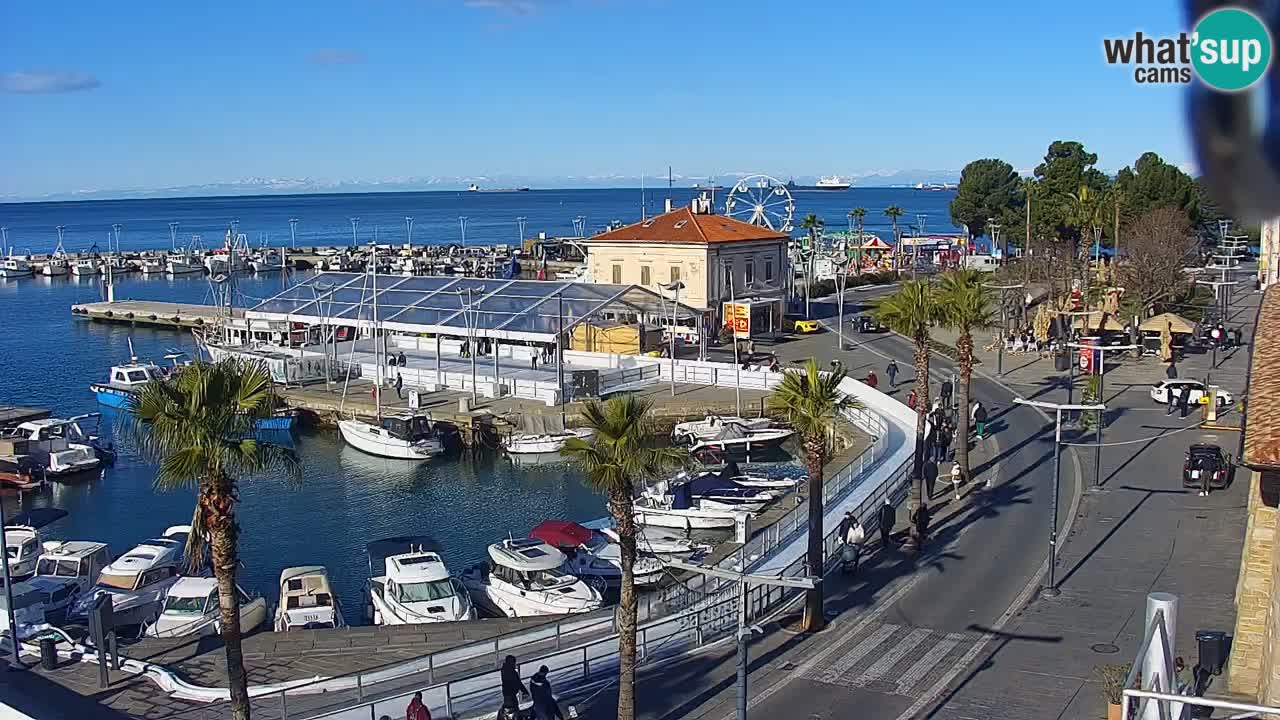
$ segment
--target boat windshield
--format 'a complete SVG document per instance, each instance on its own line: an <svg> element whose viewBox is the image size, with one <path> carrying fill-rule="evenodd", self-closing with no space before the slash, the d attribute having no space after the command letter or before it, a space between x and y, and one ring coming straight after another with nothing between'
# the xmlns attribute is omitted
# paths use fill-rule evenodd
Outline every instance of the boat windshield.
<svg viewBox="0 0 1280 720"><path fill-rule="evenodd" d="M187 614L194 615L203 614L208 601L208 597L178 597L170 595L166 599L164 607L164 612L174 614Z"/></svg>
<svg viewBox="0 0 1280 720"><path fill-rule="evenodd" d="M6 545L6 554L9 559L15 559L19 557L20 545Z"/></svg>
<svg viewBox="0 0 1280 720"><path fill-rule="evenodd" d="M59 559L46 557L39 560L37 566L36 574L41 576L62 577L67 577L74 578L79 576L79 560Z"/></svg>
<svg viewBox="0 0 1280 720"><path fill-rule="evenodd" d="M105 587L127 590L133 590L138 579L138 575L134 574L116 574L103 571L98 578L98 584Z"/></svg>
<svg viewBox="0 0 1280 720"><path fill-rule="evenodd" d="M538 571L526 574L530 581L532 588L541 590L546 589L551 589L573 584L578 581L576 577L557 568L546 570Z"/></svg>
<svg viewBox="0 0 1280 720"><path fill-rule="evenodd" d="M398 600L403 603L437 601L453 597L455 593L452 584L448 579L404 584L398 585Z"/></svg>

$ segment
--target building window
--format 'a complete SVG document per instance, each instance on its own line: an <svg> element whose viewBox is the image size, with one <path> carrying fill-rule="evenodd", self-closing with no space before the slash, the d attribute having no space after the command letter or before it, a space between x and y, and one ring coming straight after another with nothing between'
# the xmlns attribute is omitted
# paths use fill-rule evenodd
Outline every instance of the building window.
<svg viewBox="0 0 1280 720"><path fill-rule="evenodd" d="M622 284L622 264L612 264L612 283L616 285L618 284Z"/></svg>
<svg viewBox="0 0 1280 720"><path fill-rule="evenodd" d="M744 284L749 287L753 284L755 278L754 274L755 270L754 265L754 260L749 259L745 262L744 275Z"/></svg>
<svg viewBox="0 0 1280 720"><path fill-rule="evenodd" d="M641 277L641 286L648 287L651 283L651 270L650 266L645 265L640 267Z"/></svg>
<svg viewBox="0 0 1280 720"><path fill-rule="evenodd" d="M681 269L679 265L670 266L670 282L674 283L681 280Z"/></svg>
<svg viewBox="0 0 1280 720"><path fill-rule="evenodd" d="M732 278L732 264L727 263L722 266L722 286L721 290L722 294L734 290Z"/></svg>
<svg viewBox="0 0 1280 720"><path fill-rule="evenodd" d="M766 260L764 266L765 282L767 283L772 282L774 277L773 272L773 264L772 260Z"/></svg>

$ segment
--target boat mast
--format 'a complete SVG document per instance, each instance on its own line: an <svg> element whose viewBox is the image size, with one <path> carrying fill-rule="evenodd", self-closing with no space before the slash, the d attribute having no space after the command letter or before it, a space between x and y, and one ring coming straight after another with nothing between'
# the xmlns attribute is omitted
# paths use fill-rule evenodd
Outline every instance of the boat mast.
<svg viewBox="0 0 1280 720"><path fill-rule="evenodd" d="M378 331L377 272L376 241L371 247L372 254L370 261L370 265L372 276L372 309L374 360L376 370L375 375L375 398L376 416L379 426L382 420L381 405L382 373L383 353L379 352Z"/></svg>

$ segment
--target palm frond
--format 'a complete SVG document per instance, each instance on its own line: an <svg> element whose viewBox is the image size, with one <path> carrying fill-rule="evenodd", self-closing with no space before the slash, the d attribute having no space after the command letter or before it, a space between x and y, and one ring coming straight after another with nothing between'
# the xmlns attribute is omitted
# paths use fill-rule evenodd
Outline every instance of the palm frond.
<svg viewBox="0 0 1280 720"><path fill-rule="evenodd" d="M875 306L875 315L881 323L895 332L914 339L927 335L930 328L941 319L941 313L936 292L926 280L904 282L898 291L880 300Z"/></svg>
<svg viewBox="0 0 1280 720"><path fill-rule="evenodd" d="M841 410L857 406L856 401L839 390L840 383L846 376L842 369L834 372L821 372L815 360L811 358L798 372L787 372L779 386L774 389L769 398L770 408L795 429L802 438L809 440L825 438Z"/></svg>
<svg viewBox="0 0 1280 720"><path fill-rule="evenodd" d="M588 442L575 438L567 442L563 452L581 466L588 483L602 493L633 493L635 484L654 479L687 459L687 454L681 449L668 446L657 439L651 415L651 402L630 394L625 394L602 402L590 401L583 408L584 426L595 431L592 441Z"/></svg>
<svg viewBox="0 0 1280 720"><path fill-rule="evenodd" d="M974 330L985 330L998 324L998 312L993 302L991 291L985 286L982 274L972 268L948 271L942 275L937 294L940 324L965 335Z"/></svg>

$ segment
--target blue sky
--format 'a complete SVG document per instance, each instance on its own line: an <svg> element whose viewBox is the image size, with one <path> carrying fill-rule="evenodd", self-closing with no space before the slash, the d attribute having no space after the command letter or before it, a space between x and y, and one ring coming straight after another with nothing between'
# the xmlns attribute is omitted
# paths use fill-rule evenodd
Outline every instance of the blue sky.
<svg viewBox="0 0 1280 720"><path fill-rule="evenodd" d="M800 176L908 169L956 170L976 157L997 156L1030 170L1053 139L1081 139L1107 169L1118 169L1149 149L1178 164L1189 163L1179 88L1135 85L1129 70L1103 64L1101 37L1180 31L1179 2L1084 0L1072 3L976 2L573 0L314 0L307 2L129 3L14 0L0 10L0 130L0 196L31 196L96 188L162 187L259 177L354 179L507 174L533 177L662 174L669 163L684 175L761 171Z"/></svg>

